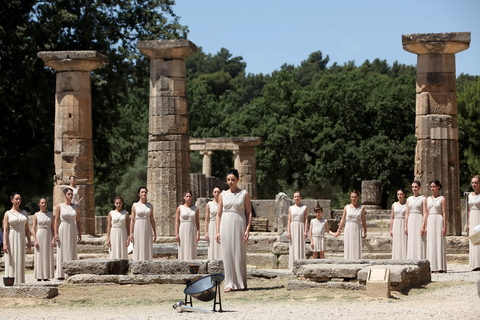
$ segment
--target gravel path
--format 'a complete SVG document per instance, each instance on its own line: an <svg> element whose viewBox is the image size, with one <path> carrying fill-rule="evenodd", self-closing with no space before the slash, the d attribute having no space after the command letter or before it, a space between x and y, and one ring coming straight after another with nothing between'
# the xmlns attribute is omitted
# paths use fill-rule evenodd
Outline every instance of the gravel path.
<svg viewBox="0 0 480 320"><path fill-rule="evenodd" d="M324 288L293 291L286 290L287 279L257 279L249 280L250 291L222 294L223 309L227 312L212 314L186 313L178 313L172 309L173 302L183 300L183 285L165 285L123 286L113 285L91 286L59 286L60 296L50 300L16 299L0 299L2 307L2 319L173 319L252 319L256 320L269 319L288 319L333 317L340 319L478 319L480 314L480 299L478 295L477 283L480 279L480 272L470 272L467 265L448 265L448 272L444 274L432 274L432 283L423 288L413 289L406 294L392 292L393 297L389 299L378 299L367 297L364 291L350 291ZM214 302L201 302L194 300L193 306L211 310ZM27 276L28 282L34 282L31 274Z"/></svg>

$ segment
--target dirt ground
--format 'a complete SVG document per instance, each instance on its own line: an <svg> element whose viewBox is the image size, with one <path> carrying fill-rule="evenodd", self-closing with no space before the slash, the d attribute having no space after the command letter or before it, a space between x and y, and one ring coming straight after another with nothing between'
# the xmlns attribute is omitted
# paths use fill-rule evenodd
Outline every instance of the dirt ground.
<svg viewBox="0 0 480 320"><path fill-rule="evenodd" d="M158 285L100 285L78 286L61 284L59 288L59 296L49 300L40 299L0 298L3 319L169 319L173 318L190 319L287 319L322 317L332 317L342 319L478 319L480 314L480 299L477 292L477 282L480 278L480 272L469 272L466 266L450 266L447 274L432 275L433 282L422 288L413 289L404 293L392 292L393 296L388 299L373 298L367 297L364 291L351 291L322 288L290 291L286 289L289 279L248 279L249 291L222 293L223 312L214 314L178 313L172 308L173 304L184 299L183 290L185 286L168 284ZM209 310L213 309L213 302L203 302L193 299L193 306Z"/></svg>

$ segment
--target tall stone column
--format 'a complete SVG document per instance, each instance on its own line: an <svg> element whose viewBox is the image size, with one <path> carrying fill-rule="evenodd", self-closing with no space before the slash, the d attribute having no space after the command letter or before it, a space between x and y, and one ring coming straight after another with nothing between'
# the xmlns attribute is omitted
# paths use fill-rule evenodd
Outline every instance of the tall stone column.
<svg viewBox="0 0 480 320"><path fill-rule="evenodd" d="M207 151L200 151L200 154L203 155L203 163L202 172L206 177L210 177L212 176L211 171L211 158L213 154L213 151L209 150L205 150Z"/></svg>
<svg viewBox="0 0 480 320"><path fill-rule="evenodd" d="M153 41L138 41L137 47L140 51L151 59L150 72L149 132L147 186L149 190L149 201L154 205L154 213L156 221L157 235L162 236L175 236L175 214L177 206L183 203L183 192L190 189L190 152L186 92L186 70L185 59L197 50L196 46L188 40L155 40Z"/></svg>
<svg viewBox="0 0 480 320"><path fill-rule="evenodd" d="M235 169L237 169L239 173L239 180L238 187L242 189L246 189L249 193L252 200L257 198L256 170L255 147L261 144L261 139L256 137L236 137L232 138L232 142L237 145L238 145L239 149L233 151L235 157L234 164Z"/></svg>
<svg viewBox="0 0 480 320"><path fill-rule="evenodd" d="M440 193L446 198L447 216L447 234L452 235L461 235L462 226L461 222L459 164L456 86L455 63L455 54L469 48L471 36L469 32L454 33L416 34L402 35L402 42L404 50L417 54L416 114L416 132L417 142L415 160L415 180L422 182L421 191L423 195L431 195L429 183L432 179L437 179L444 185Z"/></svg>
<svg viewBox="0 0 480 320"><path fill-rule="evenodd" d="M55 112L54 154L55 174L54 178L53 199L54 205L64 201L63 189L69 184L68 180L71 175L77 176L76 182L80 189L83 199L79 204L79 208L83 232L89 234L95 234L94 187L92 128L91 97L91 86L90 71L100 67L108 62L107 58L96 51L46 51L38 53L38 57L44 60L45 65L57 71L56 80Z"/></svg>

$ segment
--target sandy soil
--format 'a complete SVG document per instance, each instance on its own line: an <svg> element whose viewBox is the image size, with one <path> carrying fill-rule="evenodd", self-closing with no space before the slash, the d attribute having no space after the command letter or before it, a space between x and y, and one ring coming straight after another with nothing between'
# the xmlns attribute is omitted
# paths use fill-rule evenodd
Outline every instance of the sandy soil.
<svg viewBox="0 0 480 320"><path fill-rule="evenodd" d="M434 274L432 278L433 282L423 288L413 289L406 293L392 292L392 299L379 299L367 297L364 291L349 291L325 288L290 291L286 290L288 279L252 279L248 280L249 290L242 292L222 293L222 301L224 312L215 314L177 313L172 307L174 303L184 299L183 293L184 285L103 285L75 286L62 284L59 288L59 294L56 298L48 300L38 299L14 299L0 298L3 319L182 319L286 319L334 317L340 319L478 319L480 312L480 299L477 293L477 282L480 278L480 272L470 272L466 265L448 265L448 274ZM214 302L204 302L193 300L193 307L211 310Z"/></svg>

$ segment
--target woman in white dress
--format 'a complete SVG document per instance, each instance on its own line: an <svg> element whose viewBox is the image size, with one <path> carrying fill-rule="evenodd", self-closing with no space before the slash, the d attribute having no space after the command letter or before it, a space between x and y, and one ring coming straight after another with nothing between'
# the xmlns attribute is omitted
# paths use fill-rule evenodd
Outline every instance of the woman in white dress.
<svg viewBox="0 0 480 320"><path fill-rule="evenodd" d="M130 242L129 231L129 215L128 211L122 209L123 205L123 201L122 197L118 196L114 198L114 204L116 209L109 212L108 216L107 239L107 245L110 249L110 259L128 259L128 253L127 248Z"/></svg>
<svg viewBox="0 0 480 320"><path fill-rule="evenodd" d="M193 195L191 191L186 191L184 194L184 204L179 206L176 211L175 229L176 233L176 239L178 243L178 260L195 260L197 257L197 244L200 239L199 211L197 207L192 204Z"/></svg>
<svg viewBox="0 0 480 320"><path fill-rule="evenodd" d="M222 250L225 274L225 292L247 289L246 250L246 243L249 238L249 232L251 227L252 215L250 196L247 191L238 188L239 175L237 169L232 169L227 172L227 182L229 190L223 191L219 197L219 202L216 223L216 241L222 245Z"/></svg>
<svg viewBox="0 0 480 320"><path fill-rule="evenodd" d="M218 199L221 192L220 187L216 186L213 190L212 194L214 198L213 200L207 203L206 207L205 230L205 239L208 244L208 260L222 259L221 245L215 241L216 229L216 217L218 209Z"/></svg>
<svg viewBox="0 0 480 320"><path fill-rule="evenodd" d="M446 261L446 202L444 197L439 194L439 191L443 188L439 180L432 180L430 183L430 188L432 192L432 196L427 198L427 206L426 217L427 223L426 227L427 247L427 258L430 262L430 266L431 272L437 273L438 272L446 272L447 268Z"/></svg>
<svg viewBox="0 0 480 320"><path fill-rule="evenodd" d="M55 241L53 236L54 232L53 216L51 212L47 211L47 202L45 198L40 198L39 203L40 210L33 215L33 230L32 234L34 242L34 277L39 281L47 281L55 276L54 273L54 260L53 249L55 245Z"/></svg>
<svg viewBox="0 0 480 320"><path fill-rule="evenodd" d="M139 201L133 204L131 211L130 234L130 239L134 246L133 253L133 260L153 260L153 244L156 240L156 226L154 216L153 205L147 201L147 197L148 191L146 187L140 187L138 191Z"/></svg>
<svg viewBox="0 0 480 320"><path fill-rule="evenodd" d="M62 263L65 261L77 260L77 242L82 241L80 216L77 211L77 205L72 202L73 196L73 190L67 187L63 190L65 202L56 206L55 213L54 238L57 243L57 261L55 277L60 280L65 280L65 274L63 270Z"/></svg>
<svg viewBox="0 0 480 320"><path fill-rule="evenodd" d="M405 193L401 188L397 193L398 202L393 203L391 207L390 234L392 238L392 260L402 260L406 259L407 255L407 236L405 233L405 220L406 206Z"/></svg>
<svg viewBox="0 0 480 320"><path fill-rule="evenodd" d="M20 209L21 197L19 193L12 193L10 197L12 204L12 208L5 213L3 221L4 240L3 241L3 249L5 257L5 277L15 277L14 283L16 284L25 283L25 239L27 239L27 251L31 250L30 230L28 225L27 212Z"/></svg>
<svg viewBox="0 0 480 320"><path fill-rule="evenodd" d="M480 176L478 174L472 178L471 183L474 192L470 193L468 199L468 207L469 205L467 231L471 234L476 226L480 224ZM469 266L472 271L480 271L480 245L473 245L471 241L469 241Z"/></svg>
<svg viewBox="0 0 480 320"><path fill-rule="evenodd" d="M287 233L287 237L289 240L289 269L293 271L293 264L294 260L304 259L306 258L305 251L305 240L308 234L308 212L307 207L301 204L302 197L300 191L295 191L293 197L295 204L289 207L288 222Z"/></svg>
<svg viewBox="0 0 480 320"><path fill-rule="evenodd" d="M408 198L405 216L405 233L407 236L407 259L419 260L426 259L426 217L423 217L427 211L427 203L426 198L422 195L420 195L420 191L421 183L418 181L414 181L411 186L412 187L413 195Z"/></svg>
<svg viewBox="0 0 480 320"><path fill-rule="evenodd" d="M73 194L72 203L74 204L78 204L82 198L80 189L77 185L76 187L76 177L73 175L72 174L69 178L69 188L72 189Z"/></svg>
<svg viewBox="0 0 480 320"><path fill-rule="evenodd" d="M350 196L351 200L351 204L345 206L340 224L335 236L338 237L345 222L344 243L344 259L362 259L362 239L365 239L367 234L367 230L365 214L365 210L363 206L358 203L359 195L359 191L353 190ZM361 233L362 224L364 231L363 236Z"/></svg>

